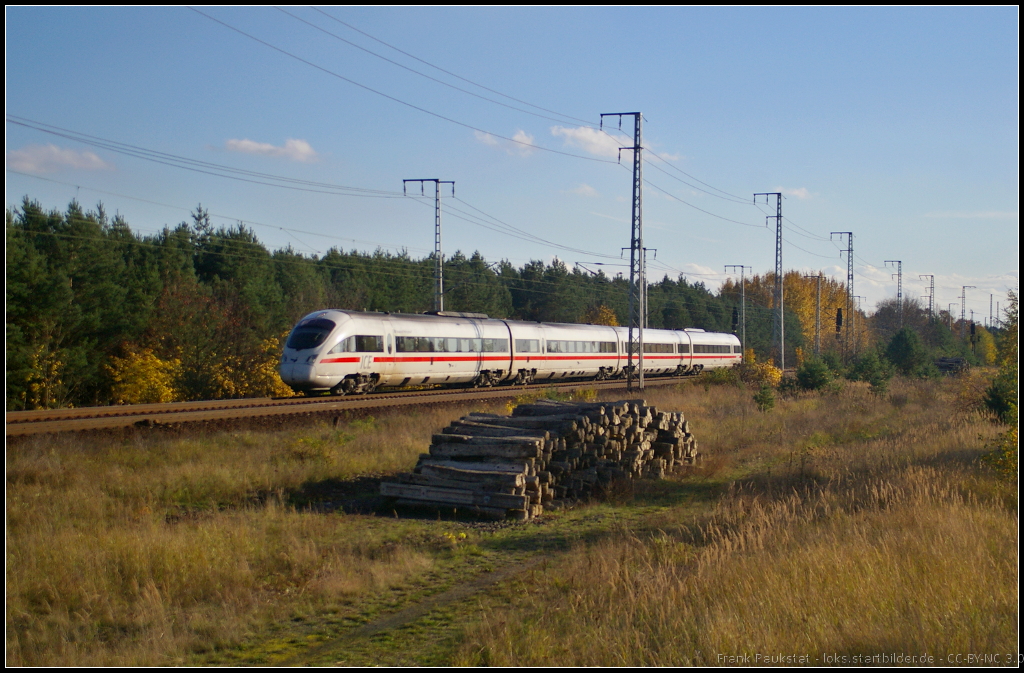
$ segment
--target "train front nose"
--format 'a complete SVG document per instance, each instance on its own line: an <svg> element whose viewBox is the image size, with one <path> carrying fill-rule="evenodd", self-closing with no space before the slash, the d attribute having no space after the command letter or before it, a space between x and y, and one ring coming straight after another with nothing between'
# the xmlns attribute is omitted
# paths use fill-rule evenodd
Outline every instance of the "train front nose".
<svg viewBox="0 0 1024 673"><path fill-rule="evenodd" d="M315 365L303 363L293 363L289 362L280 364L280 374L283 382L296 390L301 390L315 387L316 381L316 376Z"/></svg>

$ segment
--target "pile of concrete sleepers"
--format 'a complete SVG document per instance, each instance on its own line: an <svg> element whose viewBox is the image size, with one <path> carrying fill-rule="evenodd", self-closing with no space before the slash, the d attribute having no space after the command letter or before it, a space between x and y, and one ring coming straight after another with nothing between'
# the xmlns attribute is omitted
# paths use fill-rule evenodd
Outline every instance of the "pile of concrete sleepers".
<svg viewBox="0 0 1024 673"><path fill-rule="evenodd" d="M542 400L516 407L510 416L474 412L454 422L433 437L429 454L422 454L414 471L381 484L381 494L395 498L398 506L434 506L472 512L484 517L527 519L570 502L596 495L600 488L616 480L636 478L659 478L681 466L694 463L699 457L696 442L682 413L660 411L641 400L583 403Z"/></svg>

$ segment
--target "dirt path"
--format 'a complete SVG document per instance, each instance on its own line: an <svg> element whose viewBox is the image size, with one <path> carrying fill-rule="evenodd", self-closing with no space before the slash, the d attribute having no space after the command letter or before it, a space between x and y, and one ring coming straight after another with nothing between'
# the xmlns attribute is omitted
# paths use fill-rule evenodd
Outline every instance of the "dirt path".
<svg viewBox="0 0 1024 673"><path fill-rule="evenodd" d="M378 634L397 629L416 621L437 608L464 600L518 574L531 569L552 558L552 553L539 552L524 561L513 562L503 567L481 574L474 579L437 594L430 596L415 604L350 630L277 663L280 666L315 665L329 658L335 652L358 641L367 639Z"/></svg>

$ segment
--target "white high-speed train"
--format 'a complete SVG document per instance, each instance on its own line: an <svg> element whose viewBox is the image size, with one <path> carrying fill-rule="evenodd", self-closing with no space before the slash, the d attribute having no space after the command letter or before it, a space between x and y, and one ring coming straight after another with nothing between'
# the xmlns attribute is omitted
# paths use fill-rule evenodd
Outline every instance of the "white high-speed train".
<svg viewBox="0 0 1024 673"><path fill-rule="evenodd" d="M501 320L470 313L403 314L358 312L329 309L308 314L291 330L280 361L280 376L296 392L329 391L334 394L369 392L380 387L432 384L447 385L490 385L579 378L602 379L626 375L628 364L628 328L622 327ZM742 361L741 346L737 336L694 329L674 330L644 329L644 375L686 375L713 368L730 367Z"/></svg>

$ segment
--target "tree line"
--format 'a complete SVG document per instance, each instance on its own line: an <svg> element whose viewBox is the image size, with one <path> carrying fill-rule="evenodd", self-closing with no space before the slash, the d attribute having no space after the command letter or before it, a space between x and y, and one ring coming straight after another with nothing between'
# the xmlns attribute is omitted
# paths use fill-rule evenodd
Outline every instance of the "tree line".
<svg viewBox="0 0 1024 673"><path fill-rule="evenodd" d="M415 259L405 253L346 251L335 248L320 256L302 255L289 247L270 251L247 226L213 227L208 211L199 206L189 220L147 236L133 231L122 216L110 216L101 203L89 212L73 201L64 211L48 210L26 196L20 207L6 210L7 276L7 410L140 402L260 396L288 393L275 372L283 338L302 315L321 308L421 313L433 308L434 257ZM485 313L492 317L534 321L628 323L628 279L568 268L561 260L532 261L518 268L505 260L490 265L479 253L445 257L445 310ZM648 327L674 329L692 327L725 332L738 331L740 288L728 282L716 295L701 282L665 276L648 289ZM770 356L772 314L769 275L747 281L746 345L762 358ZM807 295L800 274L787 274L786 352L807 348L806 302L790 298ZM829 285L832 294L846 291Z"/></svg>

